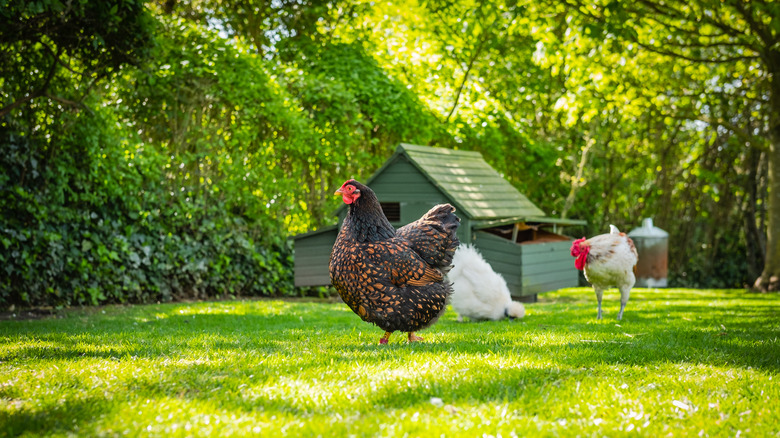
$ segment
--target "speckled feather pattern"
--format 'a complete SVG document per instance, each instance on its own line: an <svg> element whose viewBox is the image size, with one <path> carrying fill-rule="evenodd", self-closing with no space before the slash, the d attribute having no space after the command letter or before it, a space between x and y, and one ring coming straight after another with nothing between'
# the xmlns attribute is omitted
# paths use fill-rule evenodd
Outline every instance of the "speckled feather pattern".
<svg viewBox="0 0 780 438"><path fill-rule="evenodd" d="M433 324L444 311L452 289L443 274L450 266L458 241L456 234L459 222L452 206L448 204L437 205L419 220L396 231L385 217L373 192L367 187L360 184L361 197L351 205L331 253L329 268L332 283L346 304L365 321L375 324L386 331L412 332L423 329Z"/></svg>

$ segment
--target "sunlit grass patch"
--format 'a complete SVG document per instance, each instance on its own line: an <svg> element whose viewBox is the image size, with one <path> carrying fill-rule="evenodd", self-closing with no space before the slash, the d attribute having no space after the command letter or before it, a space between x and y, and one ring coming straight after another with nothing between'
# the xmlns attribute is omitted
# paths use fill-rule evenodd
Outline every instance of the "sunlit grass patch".
<svg viewBox="0 0 780 438"><path fill-rule="evenodd" d="M344 304L271 300L187 303L141 306L114 306L64 312L63 318L0 322L0 435L99 435L136 434L187 436L226 435L332 436L337 435L376 436L575 435L737 435L777 435L780 361L780 297L732 290L635 289L622 321L613 320L620 305L616 290L605 294L605 319L598 321L592 289L574 288L543 295L538 303L527 305L527 317L511 322L458 323L450 309L436 325L422 333L425 343L408 344L402 334L396 334L386 346L377 345L383 331L360 321Z"/></svg>

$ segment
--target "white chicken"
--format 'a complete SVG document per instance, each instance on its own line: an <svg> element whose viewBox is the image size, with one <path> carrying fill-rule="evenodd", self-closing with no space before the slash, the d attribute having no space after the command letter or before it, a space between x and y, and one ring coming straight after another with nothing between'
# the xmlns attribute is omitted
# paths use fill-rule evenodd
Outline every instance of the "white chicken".
<svg viewBox="0 0 780 438"><path fill-rule="evenodd" d="M453 258L453 267L448 274L448 278L453 284L453 292L451 296L451 303L453 308L458 314L458 321L463 321L463 317L467 317L473 320L499 320L507 317L511 319L521 318L526 314L523 304L512 300L506 282L502 276L494 271L473 245L460 245Z"/></svg>
<svg viewBox="0 0 780 438"><path fill-rule="evenodd" d="M597 319L602 319L602 299L604 290L612 286L618 287L621 294L621 307L616 320L621 320L626 305L629 299L631 289L635 283L635 271L638 258L638 254L633 242L626 234L621 232L614 225L610 225L610 233L595 236L589 239L583 238L574 241L571 248L571 255L576 257L575 266L578 270L584 270L585 277L594 288L598 302L598 308Z"/></svg>

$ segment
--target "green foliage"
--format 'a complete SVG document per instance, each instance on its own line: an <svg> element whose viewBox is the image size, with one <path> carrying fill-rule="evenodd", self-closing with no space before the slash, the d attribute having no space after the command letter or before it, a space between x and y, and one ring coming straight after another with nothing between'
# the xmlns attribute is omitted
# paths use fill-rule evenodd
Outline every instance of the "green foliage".
<svg viewBox="0 0 780 438"><path fill-rule="evenodd" d="M160 201L169 197L167 188L158 186L162 169L140 157L128 160L122 152L110 146L122 142L111 129L117 123L101 111L92 116L83 114L74 121L71 137L60 142L52 156L41 154L35 144L10 134L7 140L9 145L0 156L4 170L2 210L8 212L0 223L0 241L4 249L0 256L4 270L0 287L0 301L5 304L50 305L98 304L105 302L147 302L216 296L293 294L291 274L291 247L282 237L269 237L245 221L227 214L220 204L207 206L173 202L160 209Z"/></svg>
<svg viewBox="0 0 780 438"><path fill-rule="evenodd" d="M4 2L0 15L0 240L1 248L0 304L56 305L154 301L206 296L294 294L289 236L333 223L338 200L331 193L345 178L368 178L402 142L475 150L548 214L588 220L586 228L566 231L578 236L603 233L611 222L628 231L650 215L670 236L670 277L675 285L742 287L758 276L766 244L768 191L769 74L757 53L763 47L741 17L754 17L754 24L774 29L761 18L775 7L751 4L741 15L732 6L699 2L688 7L676 2L681 15L647 19L651 4L543 2L530 4L400 0L392 3L327 1L231 2L199 0L193 2L79 1ZM693 43L686 37L697 30L712 36ZM698 58L717 59L716 63L692 62ZM732 27L746 32L717 34Z"/></svg>
<svg viewBox="0 0 780 438"><path fill-rule="evenodd" d="M129 0L69 1L50 0L33 2L17 0L3 1L0 11L0 69L3 79L0 83L0 117L10 113L19 118L38 107L41 115L53 115L63 107L82 107L92 87L101 79L112 76L122 65L135 64L148 55L149 48L153 43L153 20L147 12L142 1ZM50 107L46 108L44 98L49 101Z"/></svg>
<svg viewBox="0 0 780 438"><path fill-rule="evenodd" d="M635 289L623 320L618 325L613 318L620 306L616 289L605 293L605 320L596 320L596 304L592 289L574 288L544 296L541 302L527 305L525 319L458 324L454 311L448 310L437 324L421 333L425 342L410 344L397 332L387 345L377 345L382 332L353 314L343 303L264 300L110 306L58 312L57 318L0 321L0 420L4 432L11 435L132 435L140 431L149 436L430 436L444 433L448 436L619 436L633 434L644 436L746 435L771 436L777 432L780 359L780 295L750 294L737 290Z"/></svg>

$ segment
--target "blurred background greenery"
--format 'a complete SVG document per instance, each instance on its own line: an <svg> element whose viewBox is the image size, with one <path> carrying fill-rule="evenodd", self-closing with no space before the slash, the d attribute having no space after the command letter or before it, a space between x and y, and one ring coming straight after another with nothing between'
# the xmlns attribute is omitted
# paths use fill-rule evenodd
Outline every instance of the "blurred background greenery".
<svg viewBox="0 0 780 438"><path fill-rule="evenodd" d="M780 167L770 127L780 119L779 5L761 2L561 1L522 2L444 1L197 0L192 2L119 0L35 1L9 0L0 6L0 306L97 304L107 302L148 302L236 295L289 295L317 293L293 288L290 236L334 223L338 199L330 195L347 178L367 179L401 142L479 151L494 168L550 215L588 220L587 228L568 230L577 236L604 233L611 222L627 232L648 216L670 233L670 285L690 287L743 287L780 267L764 265L772 221L772 180Z"/></svg>

